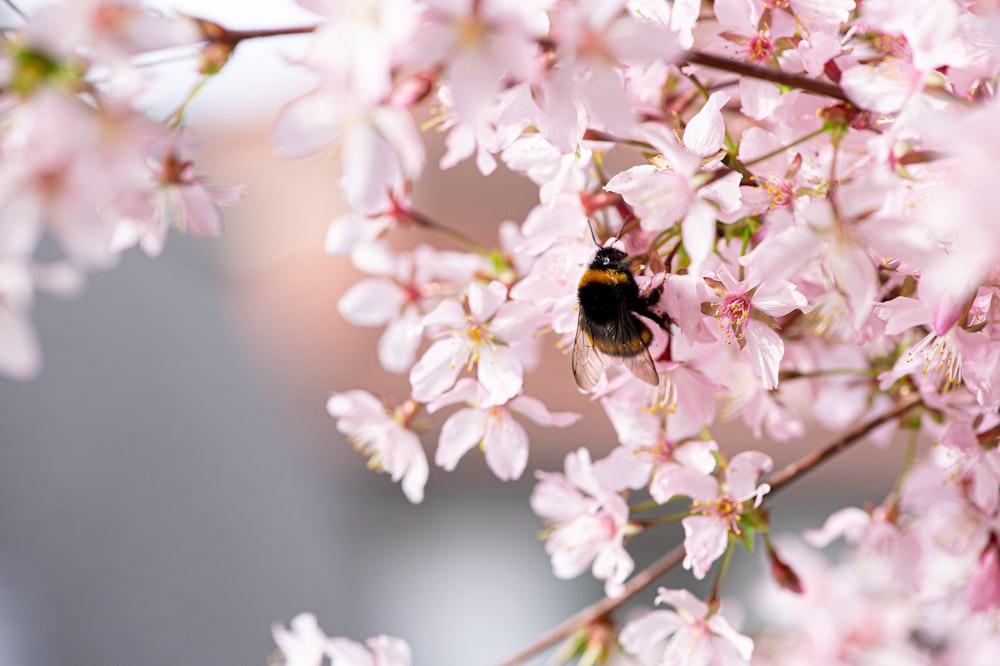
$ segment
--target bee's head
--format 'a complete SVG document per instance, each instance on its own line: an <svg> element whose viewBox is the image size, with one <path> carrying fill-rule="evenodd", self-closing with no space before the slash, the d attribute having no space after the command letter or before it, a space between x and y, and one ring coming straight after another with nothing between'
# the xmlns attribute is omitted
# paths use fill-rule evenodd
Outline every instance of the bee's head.
<svg viewBox="0 0 1000 666"><path fill-rule="evenodd" d="M628 254L614 247L603 247L598 250L592 262L591 266L597 268L605 268L620 267L626 264L628 259Z"/></svg>

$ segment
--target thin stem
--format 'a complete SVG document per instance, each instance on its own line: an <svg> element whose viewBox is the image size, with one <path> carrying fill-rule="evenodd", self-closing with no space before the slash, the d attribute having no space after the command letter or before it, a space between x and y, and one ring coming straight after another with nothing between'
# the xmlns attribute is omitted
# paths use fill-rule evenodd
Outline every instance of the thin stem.
<svg viewBox="0 0 1000 666"><path fill-rule="evenodd" d="M204 87L208 80L209 76L203 74L192 88L184 100L169 118L164 123L172 128L178 128L182 127L184 116L197 95Z"/></svg>
<svg viewBox="0 0 1000 666"><path fill-rule="evenodd" d="M315 32L319 26L315 25L282 28L249 30L234 30L220 27L217 32L206 33L206 41L235 45L245 40L263 38L308 34Z"/></svg>
<svg viewBox="0 0 1000 666"><path fill-rule="evenodd" d="M719 600L722 582L725 576L735 548L735 541L730 538L718 570L709 596L706 603L710 606Z"/></svg>
<svg viewBox="0 0 1000 666"><path fill-rule="evenodd" d="M778 84L843 101L850 102L842 88L836 84L803 75L784 72L774 68L751 64L696 50L689 50L682 59L689 63L701 65L747 77L770 81Z"/></svg>
<svg viewBox="0 0 1000 666"><path fill-rule="evenodd" d="M24 20L28 20L26 14L11 0L3 0L3 3L10 9L19 17Z"/></svg>
<svg viewBox="0 0 1000 666"><path fill-rule="evenodd" d="M865 369L859 368L838 368L834 369L821 369L810 371L803 371L785 370L779 372L779 381L783 381L834 376L848 376L871 377L879 373L879 371L869 368Z"/></svg>
<svg viewBox="0 0 1000 666"><path fill-rule="evenodd" d="M625 583L623 595L615 598L605 598L583 609L540 637L536 641L500 666L516 666L573 633L578 628L613 611L639 592L682 562L686 553L682 545L671 550L652 565L641 571ZM768 479L771 486L771 496L836 454L868 435L871 431L887 422L902 416L920 404L920 397L909 397L882 415L857 427L821 449L815 451L788 465Z"/></svg>
<svg viewBox="0 0 1000 666"><path fill-rule="evenodd" d="M438 222L429 217L425 214L415 210L399 211L399 215L421 226L427 228L450 238L479 254L485 256L490 252L483 246L477 243L461 232Z"/></svg>
<svg viewBox="0 0 1000 666"><path fill-rule="evenodd" d="M918 430L914 429L907 443L907 446L902 466L893 488L890 494L890 501L886 503L890 506L894 505L897 500L901 495L906 478L915 460L917 444Z"/></svg>
<svg viewBox="0 0 1000 666"><path fill-rule="evenodd" d="M634 520L629 521L645 528L653 527L659 525L679 522L691 515L691 510L687 510L647 519Z"/></svg>
<svg viewBox="0 0 1000 666"><path fill-rule="evenodd" d="M822 127L786 145L769 152L765 154L743 163L744 166L750 166L765 161L783 153L787 150L791 148L807 141L828 131L826 127Z"/></svg>

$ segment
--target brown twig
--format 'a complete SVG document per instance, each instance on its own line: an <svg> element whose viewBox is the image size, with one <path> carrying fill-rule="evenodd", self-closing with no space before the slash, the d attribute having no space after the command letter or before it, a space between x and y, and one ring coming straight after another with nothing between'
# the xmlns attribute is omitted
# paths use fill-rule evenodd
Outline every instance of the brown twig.
<svg viewBox="0 0 1000 666"><path fill-rule="evenodd" d="M620 597L612 598L606 597L583 609L543 635L532 644L499 666L516 666L562 639L566 638L575 630L609 613L664 574L682 562L685 553L683 546L677 546L653 564L640 572L624 584L625 591Z"/></svg>
<svg viewBox="0 0 1000 666"><path fill-rule="evenodd" d="M647 586L682 562L685 553L682 545L671 550L659 560L636 575L625 583L625 592L615 599L605 598L583 609L540 637L532 644L505 662L500 666L515 666L572 634L574 630L610 613ZM769 497L822 463L863 438L876 428L903 415L921 403L918 397L904 400L883 414L853 429L836 440L788 465L767 479L771 486Z"/></svg>
<svg viewBox="0 0 1000 666"><path fill-rule="evenodd" d="M829 97L850 103L848 98L841 87L831 82L799 74L785 72L775 68L747 63L696 50L690 50L685 53L682 60L686 62L733 73L739 75L769 81L808 92Z"/></svg>

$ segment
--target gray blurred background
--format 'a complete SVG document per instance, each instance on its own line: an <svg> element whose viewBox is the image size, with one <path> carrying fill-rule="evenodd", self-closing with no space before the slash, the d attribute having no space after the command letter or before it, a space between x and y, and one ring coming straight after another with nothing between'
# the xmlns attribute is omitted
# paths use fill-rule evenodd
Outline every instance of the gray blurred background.
<svg viewBox="0 0 1000 666"><path fill-rule="evenodd" d="M364 457L350 449L324 410L328 391L363 388L398 398L406 396L406 378L385 376L375 363L376 330L348 328L335 311L336 300L357 276L347 261L323 254L325 226L337 212L335 156L281 162L273 158L266 131L280 95L256 84L302 42L284 40L239 51L231 69L210 86L194 111L202 142L200 172L219 185L248 183L247 200L228 211L226 236L220 240L172 236L163 257L153 260L131 251L116 270L92 276L83 295L68 301L41 297L35 314L46 361L40 378L26 384L0 380L0 662L5 666L263 665L274 649L269 625L311 610L327 633L360 640L382 632L404 637L414 649L415 663L436 666L496 663L602 593L588 575L570 582L554 580L528 501L534 469L561 469L565 452L589 445L597 458L615 444L606 419L576 392L565 358L550 348L543 371L529 379L528 391L556 410L585 411L583 423L565 430L533 430L530 466L521 482L505 484L491 476L475 450L449 475L433 468L424 504L413 507L387 477L367 471ZM484 182L471 167L436 175L437 154L416 194L419 208L493 246L496 223L521 218L538 199L530 183L505 174ZM774 518L788 528L815 526L830 509L879 498L890 487L899 456L865 447L837 461L775 502ZM291 2L199 3L199 13L241 27L302 22ZM633 548L640 567L680 541L680 531L637 538ZM779 464L830 438L820 434L809 442L771 447ZM731 427L719 439L729 451L751 445L742 427ZM736 571L759 572L762 563L740 556ZM286 96L309 83L304 79L283 82ZM423 439L431 460L438 434L432 430ZM425 238L403 234L396 241L408 245ZM691 577L680 573L669 584L688 585Z"/></svg>

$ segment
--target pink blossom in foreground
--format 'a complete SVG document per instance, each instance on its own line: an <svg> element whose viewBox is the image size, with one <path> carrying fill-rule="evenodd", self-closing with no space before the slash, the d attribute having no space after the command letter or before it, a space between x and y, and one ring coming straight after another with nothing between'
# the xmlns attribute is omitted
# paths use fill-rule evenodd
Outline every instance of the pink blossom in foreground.
<svg viewBox="0 0 1000 666"><path fill-rule="evenodd" d="M685 556L683 563L684 569L690 569L696 578L703 579L715 561L725 552L731 534L739 536L742 532L739 520L752 499L752 508L757 508L771 487L766 483L758 484L758 476L771 470L773 462L768 455L754 451L744 451L733 457L725 471L725 478L721 483L713 476L709 476L689 467L674 466L669 473L670 478L663 484L670 489L662 491L664 498L678 495L690 497L692 501L692 515L683 519Z"/></svg>
<svg viewBox="0 0 1000 666"><path fill-rule="evenodd" d="M474 283L468 287L468 312L456 301L445 301L423 319L423 327L435 331L436 340L410 371L414 399L425 402L436 398L453 386L463 369L471 372L475 367L478 381L486 392L480 403L483 408L503 404L515 396L522 389L523 365L517 345L530 345L539 320L537 311L527 303L506 300L508 289L497 280L485 285Z"/></svg>
<svg viewBox="0 0 1000 666"><path fill-rule="evenodd" d="M762 282L763 276L756 275L748 268L746 278L738 281L723 264L715 273L715 277L704 277L705 281L716 296L704 305L706 313L716 318L724 342L728 344L735 341L741 350L746 347L753 361L754 373L761 378L765 388L772 389L778 386L778 369L784 353L784 342L778 333L773 330L769 318L783 316L796 309L808 310L807 300L789 281L776 281Z"/></svg>
<svg viewBox="0 0 1000 666"><path fill-rule="evenodd" d="M528 434L514 418L515 412L543 426L565 427L579 421L580 415L568 412L551 413L538 399L520 394L505 405L483 407L478 402L485 392L478 383L470 378L461 378L452 389L442 394L428 405L428 411L432 413L445 406L462 402L470 405L453 413L442 426L435 462L448 471L454 470L463 455L477 445L482 449L488 466L499 479L506 481L520 478L526 466L528 458Z"/></svg>
<svg viewBox="0 0 1000 666"><path fill-rule="evenodd" d="M419 503L423 500L429 469L425 453L416 434L405 426L403 422L407 417L408 404L391 410L371 394L360 390L332 394L327 404L327 410L337 421L337 429L346 435L353 445L368 456L370 468L387 472L395 483L401 480L403 492L412 503Z"/></svg>
<svg viewBox="0 0 1000 666"><path fill-rule="evenodd" d="M626 652L639 655L643 663L668 665L681 664L696 664L708 666L748 666L754 649L753 639L738 633L722 615L718 607L712 608L685 589L674 590L660 587L656 599L656 604L670 604L674 610L654 610L635 620L630 621L622 628L619 639Z"/></svg>
<svg viewBox="0 0 1000 666"><path fill-rule="evenodd" d="M623 542L628 532L628 506L622 496L602 484L586 448L566 455L565 474L536 472L538 481L531 495L531 506L533 511L551 525L545 549L552 559L553 574L559 578L573 578L590 567L596 579L605 580L605 590L609 597L622 594L624 581L634 568L634 562L623 546Z"/></svg>

